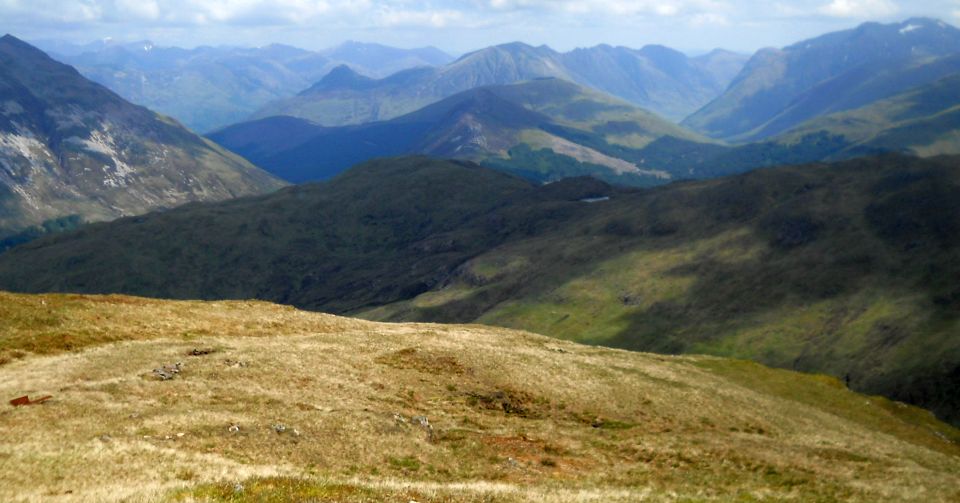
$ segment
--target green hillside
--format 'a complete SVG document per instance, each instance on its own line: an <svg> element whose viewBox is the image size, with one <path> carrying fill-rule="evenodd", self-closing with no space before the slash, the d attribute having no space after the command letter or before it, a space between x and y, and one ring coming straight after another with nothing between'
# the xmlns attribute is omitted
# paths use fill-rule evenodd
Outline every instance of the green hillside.
<svg viewBox="0 0 960 503"><path fill-rule="evenodd" d="M804 136L824 132L831 135L842 136L847 145L834 157L855 155L860 152L880 149L907 152L917 155L926 156L960 153L960 72L931 83L857 109L830 115L809 121L777 138L779 142L790 145L795 144Z"/></svg>
<svg viewBox="0 0 960 503"><path fill-rule="evenodd" d="M117 292L175 298L260 298L320 310L391 320L491 323L594 344L671 353L705 353L750 358L772 365L848 378L853 388L922 405L955 422L960 416L958 388L960 285L957 268L960 230L960 174L956 158L922 159L888 156L827 165L773 168L713 181L680 183L649 190L614 189L589 179L572 179L539 187L474 165L415 158L376 161L356 168L327 183L291 188L267 197L191 207L96 226L23 245L0 256L0 287L21 291Z"/></svg>

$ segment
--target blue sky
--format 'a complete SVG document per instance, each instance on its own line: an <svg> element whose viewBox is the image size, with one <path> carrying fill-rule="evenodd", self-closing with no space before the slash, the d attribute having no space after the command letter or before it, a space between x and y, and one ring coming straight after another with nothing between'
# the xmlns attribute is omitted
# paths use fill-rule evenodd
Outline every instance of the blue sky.
<svg viewBox="0 0 960 503"><path fill-rule="evenodd" d="M765 46L781 46L830 31L851 27L865 21L896 21L915 16L935 17L956 25L960 24L960 0L745 0L435 0L429 1L385 0L0 0L0 30L28 40L51 39L84 42L107 37L127 41L149 39L158 44L191 47L199 44L256 46L276 42L318 50L350 39L407 47L433 45L455 54L490 45L517 40L537 45L546 44L561 51L604 43L637 47L655 42L691 52L719 47L748 52Z"/></svg>

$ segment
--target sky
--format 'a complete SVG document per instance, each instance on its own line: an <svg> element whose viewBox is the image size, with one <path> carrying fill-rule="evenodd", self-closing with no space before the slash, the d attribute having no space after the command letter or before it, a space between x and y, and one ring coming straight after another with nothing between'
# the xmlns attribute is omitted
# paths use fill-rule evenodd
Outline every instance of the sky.
<svg viewBox="0 0 960 503"><path fill-rule="evenodd" d="M157 45L188 47L200 45L262 46L271 43L283 43L310 49L326 48L348 40L374 42L408 48L432 45L455 55L494 44L517 41L538 45L545 44L562 51L604 43L634 47L660 43L692 54L718 47L744 52L772 46L780 47L824 33L852 27L866 21L892 22L920 16L936 18L960 26L960 0L479 0L64 0L0 0L0 31L28 40L63 40L80 44L109 37L119 41L151 40Z"/></svg>

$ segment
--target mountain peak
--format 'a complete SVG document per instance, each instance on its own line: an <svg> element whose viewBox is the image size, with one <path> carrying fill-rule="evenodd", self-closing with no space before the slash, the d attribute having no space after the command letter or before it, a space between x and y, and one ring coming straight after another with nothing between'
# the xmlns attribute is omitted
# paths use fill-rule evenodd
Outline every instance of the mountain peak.
<svg viewBox="0 0 960 503"><path fill-rule="evenodd" d="M338 89L351 90L358 90L370 87L377 82L375 79L362 75L346 64L341 64L332 69L331 71L312 87L301 93L301 95L306 95L321 91L325 91Z"/></svg>
<svg viewBox="0 0 960 503"><path fill-rule="evenodd" d="M5 34L0 40L4 44L10 46L14 46L23 49L34 50L39 51L39 49L20 39L10 34Z"/></svg>

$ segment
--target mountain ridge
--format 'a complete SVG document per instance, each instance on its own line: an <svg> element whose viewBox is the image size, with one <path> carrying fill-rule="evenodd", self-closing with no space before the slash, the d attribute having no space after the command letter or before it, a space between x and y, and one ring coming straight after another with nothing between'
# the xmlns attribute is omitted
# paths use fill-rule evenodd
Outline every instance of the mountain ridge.
<svg viewBox="0 0 960 503"><path fill-rule="evenodd" d="M756 141L772 136L815 116L865 105L863 98L853 94L849 103L843 103L844 95L836 96L838 89L829 86L829 81L841 79L845 89L860 85L872 85L876 90L871 99L881 99L942 77L943 73L907 85L895 83L902 72L960 51L960 30L941 21L926 19L912 19L904 22L888 24L865 23L853 29L831 33L778 49L764 49L755 54L723 94L684 120L683 124L709 136L736 141ZM784 116L791 108L797 117Z"/></svg>
<svg viewBox="0 0 960 503"><path fill-rule="evenodd" d="M265 192L280 187L282 182L214 144L189 132L174 121L127 102L105 87L85 79L73 68L50 59L44 52L10 35L0 38L0 165L0 185L3 189L0 223L4 236L54 219L80 216L88 220L101 220L175 206L194 200L216 200Z"/></svg>
<svg viewBox="0 0 960 503"><path fill-rule="evenodd" d="M119 43L110 42L72 49L62 44L49 44L56 57L77 67L85 76L110 88L129 100L174 117L197 131L206 132L241 120L270 101L295 95L339 65L347 64L362 72L378 76L385 76L406 68L446 62L452 59L430 51L396 49L376 44L350 44L321 51L311 51L277 43L257 48L200 46L192 49L157 46L149 42Z"/></svg>
<svg viewBox="0 0 960 503"><path fill-rule="evenodd" d="M296 118L268 118L232 126L210 134L211 138L285 179L296 182L324 179L355 164L372 158L415 153L485 162L544 181L552 181L565 176L593 175L612 182L643 185L669 179L672 173L659 165L645 165L643 160L621 158L620 150L641 148L665 136L671 136L680 140L710 142L655 115L616 98L556 78L543 78L504 86L483 86L462 92L405 115L386 121L331 129ZM329 91L341 81L353 81L355 74L345 69L327 82ZM522 159L533 158L533 164Z"/></svg>
<svg viewBox="0 0 960 503"><path fill-rule="evenodd" d="M533 47L520 41L477 50L463 55L453 62L414 74L405 73L405 85L399 88L388 76L375 84L368 83L351 93L342 88L329 95L311 92L309 100L302 96L269 104L249 117L254 120L272 115L295 115L329 126L350 125L394 118L455 94L478 86L507 84L538 78L551 77L564 79L605 92L676 120L681 119L723 91L734 68L747 58L730 52L706 54L693 59L671 49L649 46L639 50L603 45L561 53L546 46Z"/></svg>

